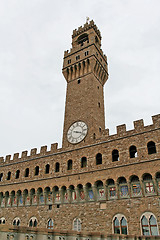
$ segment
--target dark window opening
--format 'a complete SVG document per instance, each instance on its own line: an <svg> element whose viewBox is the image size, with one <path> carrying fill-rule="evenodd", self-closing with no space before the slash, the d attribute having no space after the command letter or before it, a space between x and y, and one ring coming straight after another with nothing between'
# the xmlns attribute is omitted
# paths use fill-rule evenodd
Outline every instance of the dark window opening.
<svg viewBox="0 0 160 240"><path fill-rule="evenodd" d="M18 179L20 174L20 170L18 170L17 169L15 178Z"/></svg>
<svg viewBox="0 0 160 240"><path fill-rule="evenodd" d="M99 128L99 132L101 132L101 128Z"/></svg>
<svg viewBox="0 0 160 240"><path fill-rule="evenodd" d="M86 51L85 54L85 56L88 56L89 52L90 51Z"/></svg>
<svg viewBox="0 0 160 240"><path fill-rule="evenodd" d="M29 168L26 168L25 173L25 177L28 177L29 175Z"/></svg>
<svg viewBox="0 0 160 240"><path fill-rule="evenodd" d="M36 166L35 169L35 176L39 175L39 166Z"/></svg>
<svg viewBox="0 0 160 240"><path fill-rule="evenodd" d="M132 146L129 148L130 158L134 158L137 157L137 151L136 146Z"/></svg>
<svg viewBox="0 0 160 240"><path fill-rule="evenodd" d="M148 154L152 154L156 153L156 147L154 142L153 141L149 141L151 142L148 142L147 146L148 150Z"/></svg>
<svg viewBox="0 0 160 240"><path fill-rule="evenodd" d="M11 172L8 172L7 179L8 180L12 179L11 178Z"/></svg>
<svg viewBox="0 0 160 240"><path fill-rule="evenodd" d="M116 149L112 151L112 162L119 161L119 154L118 149L117 151Z"/></svg>
<svg viewBox="0 0 160 240"><path fill-rule="evenodd" d="M31 221L30 219L29 226L30 227L34 226L33 225L32 219Z"/></svg>
<svg viewBox="0 0 160 240"><path fill-rule="evenodd" d="M37 227L37 220L35 219L33 226L36 227Z"/></svg>
<svg viewBox="0 0 160 240"><path fill-rule="evenodd" d="M80 59L80 55L77 55L76 58L76 60L79 60Z"/></svg>
<svg viewBox="0 0 160 240"><path fill-rule="evenodd" d="M48 163L45 167L45 173L48 174L49 174L50 166Z"/></svg>
<svg viewBox="0 0 160 240"><path fill-rule="evenodd" d="M2 181L3 177L3 173L1 173L0 176L0 181Z"/></svg>
<svg viewBox="0 0 160 240"><path fill-rule="evenodd" d="M71 59L69 59L68 62L69 65L71 63Z"/></svg>
<svg viewBox="0 0 160 240"><path fill-rule="evenodd" d="M96 134L94 132L93 137L93 139L96 139Z"/></svg>
<svg viewBox="0 0 160 240"><path fill-rule="evenodd" d="M98 106L100 109L100 102L98 102Z"/></svg>
<svg viewBox="0 0 160 240"><path fill-rule="evenodd" d="M59 172L60 170L60 164L57 162L55 165L55 172Z"/></svg>
<svg viewBox="0 0 160 240"><path fill-rule="evenodd" d="M16 220L14 220L13 223L14 226L16 226Z"/></svg>
<svg viewBox="0 0 160 240"><path fill-rule="evenodd" d="M81 81L79 78L77 82L79 85Z"/></svg>
<svg viewBox="0 0 160 240"><path fill-rule="evenodd" d="M52 210L52 205L49 205L49 208L47 209Z"/></svg>
<svg viewBox="0 0 160 240"><path fill-rule="evenodd" d="M83 44L85 41L89 42L88 35L87 33L83 33L85 34L80 35L77 41L78 41L78 45L79 43L82 47L83 45Z"/></svg>
<svg viewBox="0 0 160 240"><path fill-rule="evenodd" d="M96 165L98 165L102 164L102 154L100 153L99 152L96 156Z"/></svg>
<svg viewBox="0 0 160 240"><path fill-rule="evenodd" d="M87 166L87 158L86 157L82 157L81 160L81 168L83 168Z"/></svg>
<svg viewBox="0 0 160 240"><path fill-rule="evenodd" d="M57 204L57 208L60 208L60 204Z"/></svg>
<svg viewBox="0 0 160 240"><path fill-rule="evenodd" d="M71 170L72 168L72 160L68 160L67 166L67 170Z"/></svg>

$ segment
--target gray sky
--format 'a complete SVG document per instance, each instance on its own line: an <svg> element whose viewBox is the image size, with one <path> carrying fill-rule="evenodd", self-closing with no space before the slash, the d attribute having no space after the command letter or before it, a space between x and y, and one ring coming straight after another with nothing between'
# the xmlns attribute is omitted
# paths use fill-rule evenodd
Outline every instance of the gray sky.
<svg viewBox="0 0 160 240"><path fill-rule="evenodd" d="M63 125L66 83L61 72L63 61L64 50L70 49L72 31L85 23L87 15L94 20L102 34L102 48L104 52L108 57L109 71L110 76L108 81L105 86L105 101L106 127L110 129L111 134L115 133L116 126L122 124L126 123L128 129L133 128L133 120L144 118L145 125L151 124L151 116L160 113L159 103L160 101L160 24L160 0L154 0L65 0L0 0L0 137L0 156L28 150L35 147L39 150L41 145L48 145L49 150L50 143L58 142L61 147Z"/></svg>

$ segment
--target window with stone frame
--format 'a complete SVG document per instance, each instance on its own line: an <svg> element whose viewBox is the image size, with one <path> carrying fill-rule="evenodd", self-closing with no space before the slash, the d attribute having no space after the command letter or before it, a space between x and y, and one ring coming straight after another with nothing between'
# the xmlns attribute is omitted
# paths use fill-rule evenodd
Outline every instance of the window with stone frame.
<svg viewBox="0 0 160 240"><path fill-rule="evenodd" d="M116 190L115 183L113 179L108 179L107 182L108 189L108 193L109 199L112 199L116 197Z"/></svg>
<svg viewBox="0 0 160 240"><path fill-rule="evenodd" d="M29 227L37 227L38 223L37 218L36 217L32 217L29 221Z"/></svg>
<svg viewBox="0 0 160 240"><path fill-rule="evenodd" d="M81 160L81 168L83 168L87 166L87 158L86 157L82 157Z"/></svg>
<svg viewBox="0 0 160 240"><path fill-rule="evenodd" d="M48 164L46 164L45 169L45 174L49 174L50 169L50 165Z"/></svg>
<svg viewBox="0 0 160 240"><path fill-rule="evenodd" d="M73 230L76 231L80 232L81 230L81 220L79 218L75 218L73 221Z"/></svg>
<svg viewBox="0 0 160 240"><path fill-rule="evenodd" d="M147 173L146 172L143 176L143 182L145 190L145 194L147 195L151 195L155 193L154 185L151 174Z"/></svg>
<svg viewBox="0 0 160 240"><path fill-rule="evenodd" d="M29 168L26 168L25 171L25 175L23 176L28 177L29 177Z"/></svg>
<svg viewBox="0 0 160 240"><path fill-rule="evenodd" d="M120 197L123 198L128 197L128 185L126 179L124 177L120 177L118 180L119 185Z"/></svg>
<svg viewBox="0 0 160 240"><path fill-rule="evenodd" d="M20 226L20 218L16 217L13 221L13 226Z"/></svg>
<svg viewBox="0 0 160 240"><path fill-rule="evenodd" d="M156 146L154 142L152 141L151 141L147 143L148 154L152 154L156 153Z"/></svg>
<svg viewBox="0 0 160 240"><path fill-rule="evenodd" d="M134 175L132 176L131 176L130 180L131 188L132 196L137 196L142 194L141 189L140 181L139 180L138 176Z"/></svg>
<svg viewBox="0 0 160 240"><path fill-rule="evenodd" d="M119 161L119 153L117 149L114 149L112 152L112 162Z"/></svg>
<svg viewBox="0 0 160 240"><path fill-rule="evenodd" d="M68 160L67 165L67 170L72 170L72 160L70 160L72 159Z"/></svg>
<svg viewBox="0 0 160 240"><path fill-rule="evenodd" d="M123 214L116 214L113 219L113 233L116 234L123 234L127 235L128 233L127 219L126 218Z"/></svg>
<svg viewBox="0 0 160 240"><path fill-rule="evenodd" d="M102 154L100 153L99 152L96 156L96 165L98 165L102 164Z"/></svg>
<svg viewBox="0 0 160 240"><path fill-rule="evenodd" d="M157 222L156 218L153 213L149 212L145 212L141 217L141 225L142 235L148 236L153 235L151 236L155 236L159 235Z"/></svg>
<svg viewBox="0 0 160 240"><path fill-rule="evenodd" d="M1 217L0 220L0 224L5 224L6 222L5 218L3 217Z"/></svg>
<svg viewBox="0 0 160 240"><path fill-rule="evenodd" d="M47 228L49 229L53 229L53 220L51 219L49 219L47 223Z"/></svg>
<svg viewBox="0 0 160 240"><path fill-rule="evenodd" d="M137 150L136 146L132 145L133 146L130 146L129 150L130 158L136 158L137 156Z"/></svg>

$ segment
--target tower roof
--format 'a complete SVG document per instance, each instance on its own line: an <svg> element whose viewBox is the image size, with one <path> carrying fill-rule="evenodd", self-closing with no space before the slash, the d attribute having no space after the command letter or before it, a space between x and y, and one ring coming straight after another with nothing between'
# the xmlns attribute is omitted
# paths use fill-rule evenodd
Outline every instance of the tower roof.
<svg viewBox="0 0 160 240"><path fill-rule="evenodd" d="M99 30L93 20L92 20L88 23L87 21L82 28L82 26L81 26L77 29L73 30L72 38L73 38L92 28L93 28L101 40L101 34Z"/></svg>

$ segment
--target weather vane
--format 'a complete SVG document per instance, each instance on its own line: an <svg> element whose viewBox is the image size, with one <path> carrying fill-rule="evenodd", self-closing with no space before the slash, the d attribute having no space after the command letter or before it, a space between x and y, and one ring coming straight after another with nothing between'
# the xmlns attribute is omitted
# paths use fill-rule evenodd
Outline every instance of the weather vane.
<svg viewBox="0 0 160 240"><path fill-rule="evenodd" d="M86 23L90 22L89 21L89 17L86 17Z"/></svg>

